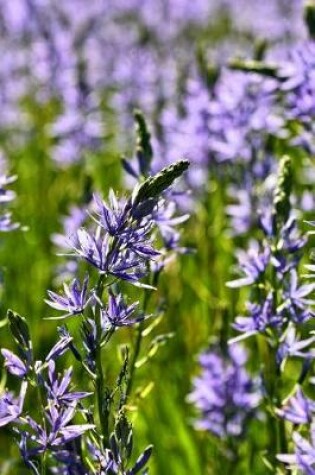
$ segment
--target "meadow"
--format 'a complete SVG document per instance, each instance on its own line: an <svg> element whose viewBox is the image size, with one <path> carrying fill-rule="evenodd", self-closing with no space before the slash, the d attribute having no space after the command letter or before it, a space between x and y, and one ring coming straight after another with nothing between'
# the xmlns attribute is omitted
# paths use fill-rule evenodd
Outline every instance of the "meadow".
<svg viewBox="0 0 315 475"><path fill-rule="evenodd" d="M194 0L63 0L0 0L0 281L0 475L30 474L99 475L216 475L315 474L315 332L314 195L315 107L315 0Z"/></svg>

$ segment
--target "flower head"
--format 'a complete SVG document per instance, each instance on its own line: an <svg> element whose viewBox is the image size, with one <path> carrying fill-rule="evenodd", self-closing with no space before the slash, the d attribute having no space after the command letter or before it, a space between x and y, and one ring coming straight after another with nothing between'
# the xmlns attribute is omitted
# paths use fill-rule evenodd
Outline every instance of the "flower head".
<svg viewBox="0 0 315 475"><path fill-rule="evenodd" d="M261 305L249 302L247 306L249 310L250 316L247 317L241 316L236 317L233 327L244 334L241 338L253 335L257 333L263 333L268 328L277 327L281 328L283 321L282 316L275 311L274 306L274 302L272 292L270 292L267 296L265 300Z"/></svg>
<svg viewBox="0 0 315 475"><path fill-rule="evenodd" d="M279 454L277 457L280 461L290 466L290 468L295 469L297 468L307 475L315 475L315 428L314 423L311 426L311 439L310 441L301 436L298 432L294 432L292 436L295 448L295 454Z"/></svg>
<svg viewBox="0 0 315 475"><path fill-rule="evenodd" d="M99 225L103 227L111 236L121 236L122 233L127 224L128 214L128 209L125 202L119 202L113 190L111 190L109 194L109 204L102 200L99 195L94 195L94 201L96 209L96 213L98 217L99 221Z"/></svg>
<svg viewBox="0 0 315 475"><path fill-rule="evenodd" d="M269 246L265 245L261 250L259 244L255 241L253 241L250 246L248 253L240 249L237 253L240 268L246 276L232 281L227 282L227 286L231 288L235 288L253 284L253 283L258 281L263 274L267 266L270 261L271 252Z"/></svg>
<svg viewBox="0 0 315 475"><path fill-rule="evenodd" d="M309 347L315 340L315 336L312 336L306 339L299 339L296 328L292 323L287 328L285 333L283 334L281 343L277 351L276 358L278 366L283 366L285 360L289 357L297 357L305 359L315 359L315 353L314 349L310 349L307 351L302 351Z"/></svg>
<svg viewBox="0 0 315 475"><path fill-rule="evenodd" d="M59 318L65 318L69 316L79 315L83 313L85 308L93 301L93 294L88 295L88 282L89 278L86 275L81 288L78 279L74 279L69 286L66 284L64 284L64 296L58 294L54 292L50 291L47 292L51 300L45 300L46 303L53 308L60 311L67 312Z"/></svg>
<svg viewBox="0 0 315 475"><path fill-rule="evenodd" d="M193 382L194 388L187 399L194 404L200 413L200 417L196 423L196 427L200 429L208 430L221 438L240 435L245 431L246 421L255 413L261 397L256 382L252 380L244 367L247 357L241 345L234 344L229 347L227 356L223 356L217 347L205 353L200 356L200 362L202 369L201 375L195 378Z"/></svg>
<svg viewBox="0 0 315 475"><path fill-rule="evenodd" d="M145 316L141 316L141 315L131 318L135 311L138 306L139 302L136 302L128 306L125 302L121 294L115 295L110 292L108 304L106 308L101 310L102 316L102 328L107 329L112 327L114 328L126 326L131 326L139 322L144 320Z"/></svg>
<svg viewBox="0 0 315 475"><path fill-rule="evenodd" d="M315 402L305 396L302 391L300 387L299 387L296 392L297 393L288 400L283 408L276 411L279 416L295 424L309 424L315 411Z"/></svg>
<svg viewBox="0 0 315 475"><path fill-rule="evenodd" d="M19 357L14 354L9 350L5 349L1 349L1 352L5 359L5 361L4 365L10 373L20 378L23 378L26 374L28 370L25 364Z"/></svg>
<svg viewBox="0 0 315 475"><path fill-rule="evenodd" d="M23 380L21 387L19 396L17 398L12 395L12 393L5 391L0 397L0 427L4 426L10 423L18 420L22 413L27 387L27 382Z"/></svg>
<svg viewBox="0 0 315 475"><path fill-rule="evenodd" d="M77 392L69 391L69 384L70 386L73 371L71 367L65 371L63 376L59 378L56 372L55 367L55 363L53 360L49 360L48 367L48 380L46 386L47 391L49 400L60 406L63 404L66 405L73 401L77 401L88 396L92 394L87 392Z"/></svg>

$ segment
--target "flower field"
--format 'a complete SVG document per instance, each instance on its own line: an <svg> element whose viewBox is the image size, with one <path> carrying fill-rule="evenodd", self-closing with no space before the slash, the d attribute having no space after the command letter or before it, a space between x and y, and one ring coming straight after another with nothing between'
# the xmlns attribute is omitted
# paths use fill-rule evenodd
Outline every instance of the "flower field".
<svg viewBox="0 0 315 475"><path fill-rule="evenodd" d="M0 0L0 456L0 475L145 475L218 475L315 474L315 188L315 0L89 0Z"/></svg>

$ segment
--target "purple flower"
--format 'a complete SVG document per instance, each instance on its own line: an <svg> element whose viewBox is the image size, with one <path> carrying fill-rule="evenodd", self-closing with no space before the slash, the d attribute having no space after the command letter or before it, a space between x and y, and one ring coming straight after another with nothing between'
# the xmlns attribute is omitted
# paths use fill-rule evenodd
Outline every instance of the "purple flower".
<svg viewBox="0 0 315 475"><path fill-rule="evenodd" d="M209 132L208 124L210 99L208 90L201 80L190 80L188 82L183 100L184 113L179 114L176 108L173 104L164 110L162 117L164 136L164 144L162 144L162 151L158 154L166 158L170 164L177 156L184 156L191 160L194 165L188 172L187 179L189 186L197 192L200 186L203 190L209 173L207 167L210 159Z"/></svg>
<svg viewBox="0 0 315 475"><path fill-rule="evenodd" d="M315 87L314 83L315 71L315 46L313 41L309 41L297 46L293 51L290 51L290 57L286 64L284 64L280 70L280 76L283 78L282 89L286 94L286 112L289 118L299 119L306 124L311 123L315 115L315 106L314 101Z"/></svg>
<svg viewBox="0 0 315 475"><path fill-rule="evenodd" d="M310 433L311 431L311 441L309 441L296 432L293 433L293 440L295 447L295 454L280 454L276 457L282 462L289 465L293 469L300 468L303 474L310 475L315 475L315 427L312 423Z"/></svg>
<svg viewBox="0 0 315 475"><path fill-rule="evenodd" d="M96 209L96 213L99 219L98 224L104 228L111 236L117 236L121 237L123 231L127 224L128 214L128 209L126 205L126 202L122 203L118 201L112 189L109 194L109 205L104 201L97 195L94 195L94 201Z"/></svg>
<svg viewBox="0 0 315 475"><path fill-rule="evenodd" d="M10 184L16 180L16 176L9 177L0 173L0 204L4 205L9 202L15 199L15 192L12 191L5 188L8 184ZM15 229L19 228L19 224L11 221L11 212L6 212L1 214L0 215L0 231L5 232L11 231Z"/></svg>
<svg viewBox="0 0 315 475"><path fill-rule="evenodd" d="M27 421L34 432L32 439L36 443L36 447L30 450L30 455L33 455L42 453L49 449L53 451L60 450L60 447L77 438L87 431L96 427L92 424L87 424L69 425L69 423L76 414L77 402L73 401L66 406L59 407L59 405L52 401L50 401L46 410L45 413L49 426L43 427L30 417L27 417Z"/></svg>
<svg viewBox="0 0 315 475"><path fill-rule="evenodd" d="M134 230L130 236L130 240L123 238L124 245L128 251L133 253L137 255L146 260L148 259L152 259L160 255L159 251L155 250L146 236L147 231L145 228L141 228L138 230Z"/></svg>
<svg viewBox="0 0 315 475"><path fill-rule="evenodd" d="M249 2L246 0L240 0L236 3L232 0L226 0L223 2L218 2L218 6L224 11L232 25L232 29L240 35L249 35L248 38L258 37L261 38L268 38L272 43L281 41L289 44L293 41L305 36L305 28L301 16L301 4L300 0L282 3L281 1L270 1L263 3L256 1Z"/></svg>
<svg viewBox="0 0 315 475"><path fill-rule="evenodd" d="M11 213L7 212L0 216L0 231L4 232L8 232L16 229L19 228L19 224L17 223L13 223L11 219Z"/></svg>
<svg viewBox="0 0 315 475"><path fill-rule="evenodd" d="M73 104L69 103L66 98L64 102L65 109L62 115L58 117L53 126L50 134L58 141L52 151L54 160L61 166L66 166L73 163L80 162L87 151L99 149L101 145L101 140L104 134L102 119L99 111L100 107L99 99L95 100L91 104L90 97L82 97L81 103Z"/></svg>
<svg viewBox="0 0 315 475"><path fill-rule="evenodd" d="M28 383L25 381L23 381L21 387L19 396L16 398L10 393L6 391L6 392L0 395L0 427L7 425L9 423L16 421L21 416L23 409L24 401L26 393Z"/></svg>
<svg viewBox="0 0 315 475"><path fill-rule="evenodd" d="M48 362L51 360L55 360L58 357L64 354L70 347L73 337L67 332L65 332L65 334L61 333L61 336L56 344L55 344L46 357L45 361Z"/></svg>
<svg viewBox="0 0 315 475"><path fill-rule="evenodd" d="M148 316L141 316L130 318L134 313L139 304L139 302L134 303L128 306L124 301L121 294L115 295L110 292L108 304L106 308L101 310L102 318L102 326L104 330L120 327L127 326L131 326L139 322L144 320Z"/></svg>
<svg viewBox="0 0 315 475"><path fill-rule="evenodd" d="M156 200L147 199L144 203L138 204L132 204L123 200L118 201L112 190L109 195L109 205L101 200L99 196L95 195L94 200L97 216L96 221L100 227L104 229L110 236L116 237L117 241L117 247L129 250L139 255L140 257L149 258L155 257L159 254L152 246L148 238L149 233L152 229L153 223L151 212ZM149 201L149 206L146 205ZM141 213L138 209L141 208Z"/></svg>
<svg viewBox="0 0 315 475"><path fill-rule="evenodd" d="M175 227L183 223L189 219L189 214L185 214L180 216L175 215L177 207L175 201L168 201L161 199L157 204L152 213L152 219L157 226L163 240L164 247L168 250L174 250L178 252L186 252L186 248L179 247L180 233ZM172 198L169 195L168 198Z"/></svg>
<svg viewBox="0 0 315 475"><path fill-rule="evenodd" d="M252 213L252 205L250 193L246 190L242 189L238 190L236 189L231 190L231 195L233 198L238 200L238 203L228 205L226 208L226 213L231 219L233 234L243 234L249 230L253 220Z"/></svg>
<svg viewBox="0 0 315 475"><path fill-rule="evenodd" d="M103 450L91 443L88 444L88 448L93 458L102 469L102 474L121 475L119 474L128 475L136 475L143 469L144 469L150 458L152 453L152 446L148 446L138 458L131 468L127 469L124 462L121 449L116 437L113 433L110 438L110 449ZM128 451L132 450L132 432L128 439L127 447L121 447ZM144 474L148 473L146 469L143 473Z"/></svg>
<svg viewBox="0 0 315 475"><path fill-rule="evenodd" d="M251 379L244 366L247 359L244 349L239 344L234 344L229 347L227 355L223 356L220 351L216 348L200 355L200 362L202 370L201 375L195 378L193 382L194 388L188 398L189 402L193 403L201 414L196 423L197 428L210 431L220 438L225 438L229 436L238 436L242 434L246 427L246 422L252 417L256 410L261 398L261 394L258 390L257 382Z"/></svg>
<svg viewBox="0 0 315 475"><path fill-rule="evenodd" d="M240 269L245 273L245 277L235 280L227 282L226 285L231 288L236 288L241 287L246 285L250 285L258 281L263 274L267 266L270 261L270 249L266 244L261 251L258 243L254 240L247 252L240 250L237 253Z"/></svg>
<svg viewBox="0 0 315 475"><path fill-rule="evenodd" d="M296 268L302 256L301 250L306 245L307 239L305 236L300 234L297 227L296 219L292 214L281 228L279 232L277 249L273 253L271 261L273 265L276 269L280 276L283 276L284 274L292 269ZM273 236L273 230L271 234Z"/></svg>
<svg viewBox="0 0 315 475"><path fill-rule="evenodd" d="M127 281L137 286L141 287L146 287L146 285L139 282L140 279L146 275L148 271L143 260L139 258L139 256L131 252L127 251L120 254L121 255L116 254L116 262L109 267L109 273L116 277Z"/></svg>
<svg viewBox="0 0 315 475"><path fill-rule="evenodd" d="M283 409L277 409L277 413L280 417L285 419L295 424L308 424L311 422L313 413L315 412L315 402L305 396L299 386L295 395L291 397L286 403Z"/></svg>
<svg viewBox="0 0 315 475"><path fill-rule="evenodd" d="M54 457L56 461L56 466L51 468L52 473L59 475L89 475L89 471L86 467L81 451L80 444L76 444L75 442L71 441L64 445L62 449L55 452Z"/></svg>
<svg viewBox="0 0 315 475"><path fill-rule="evenodd" d="M309 359L315 359L315 350L312 349L306 352L300 351L305 349L315 341L315 336L310 337L304 340L300 340L296 335L296 329L291 323L282 337L282 341L278 349L276 356L277 364L282 367L289 356L292 356Z"/></svg>
<svg viewBox="0 0 315 475"><path fill-rule="evenodd" d="M27 373L27 368L24 362L18 357L9 350L5 349L1 349L1 352L5 359L5 361L4 365L11 374L16 376L20 378L23 378Z"/></svg>
<svg viewBox="0 0 315 475"><path fill-rule="evenodd" d="M274 304L272 292L270 292L265 300L263 304L247 303L250 316L246 317L240 316L236 317L233 327L241 332L245 334L232 340L234 341L239 340L253 335L259 333L263 333L268 328L281 327L284 322L283 317L274 310Z"/></svg>
<svg viewBox="0 0 315 475"><path fill-rule="evenodd" d="M94 237L82 228L78 232L78 237L79 243L78 247L73 247L77 254L99 270L102 273L107 273L119 278L138 285L138 281L146 274L145 260L152 258L152 254L156 255L156 251L151 251L152 248L145 242L141 242L141 231L135 231L134 236L138 234L139 241L122 243L117 243L117 247L111 247L111 237L106 233L102 233L99 227ZM132 252L129 248L133 248Z"/></svg>
<svg viewBox="0 0 315 475"><path fill-rule="evenodd" d="M110 243L109 240L109 235L107 234L102 235L99 229L94 237L86 231L86 230L82 228L77 231L78 246L73 243L73 247L76 252L78 256L84 259L104 274L108 269L108 257L110 249L109 248Z"/></svg>
<svg viewBox="0 0 315 475"><path fill-rule="evenodd" d="M265 79L255 74L251 74L226 70L222 74L215 88L214 99L210 102L208 123L209 131L209 144L210 150L218 162L235 161L250 163L259 151L266 148L267 140L269 135L281 135L283 122L275 106L275 92L277 88L277 82L272 79Z"/></svg>
<svg viewBox="0 0 315 475"><path fill-rule="evenodd" d="M70 424L73 417L83 412L81 400L91 395L93 393L71 391L71 386L72 368L66 369L62 375L57 374L55 361L52 359L64 352L70 343L71 338L67 333L65 329L59 329L62 337L51 351L44 364L40 361L36 361L34 367L37 377L37 384L41 386L41 393L43 398L46 394L46 401L43 401L43 408L45 421L42 419L38 422L28 415L22 418L23 427L16 432L20 434L20 446L21 454L27 466L32 467L35 462L36 466L36 457L43 452L48 451L59 461L68 449L68 443L80 437L88 430L94 429L95 425L91 423L85 424ZM23 404L16 408L18 404L5 397L3 401L4 407L4 422L14 420L20 416ZM25 395L26 388L23 394Z"/></svg>
<svg viewBox="0 0 315 475"><path fill-rule="evenodd" d="M280 236L283 241L283 249L289 253L294 254L305 246L307 242L307 238L300 233L298 229L296 219L294 215L291 215L283 227L280 232Z"/></svg>
<svg viewBox="0 0 315 475"><path fill-rule="evenodd" d="M18 177L14 176L9 177L4 175L0 175L0 203L6 203L11 201L15 199L16 195L12 190L8 190L4 187L9 184L13 183L16 179Z"/></svg>
<svg viewBox="0 0 315 475"><path fill-rule="evenodd" d="M65 371L63 376L59 379L56 373L55 368L55 363L51 358L48 363L48 382L46 383L46 387L48 395L48 399L57 405L61 406L62 404L67 405L73 401L77 401L90 395L94 393L82 392L70 392L68 389L71 382L72 372L72 367L71 367Z"/></svg>
<svg viewBox="0 0 315 475"><path fill-rule="evenodd" d="M283 295L284 299L283 307L287 309L293 321L297 323L301 323L305 321L310 318L313 313L308 306L315 304L315 299L306 298L315 288L315 284L305 284L298 287L298 278L296 270L292 270L290 274L290 283L288 289L284 289Z"/></svg>
<svg viewBox="0 0 315 475"><path fill-rule="evenodd" d="M276 159L271 155L266 153L261 160L253 160L250 166L241 171L241 175L240 179L236 181L233 174L230 178L233 184L228 187L228 195L232 201L225 209L231 221L231 236L240 235L249 232L251 229L256 228L260 221L266 222L266 215L271 211L272 195L272 183L269 177L272 176L275 169ZM231 170L234 170L234 165Z"/></svg>
<svg viewBox="0 0 315 475"><path fill-rule="evenodd" d="M81 288L78 280L74 279L70 285L64 284L64 289L65 295L63 296L51 291L47 291L48 294L51 300L45 300L46 303L53 308L60 311L67 312L59 317L54 317L54 319L63 319L67 317L82 314L87 306L92 302L94 297L93 294L89 295L88 292L88 285L89 277L86 275Z"/></svg>

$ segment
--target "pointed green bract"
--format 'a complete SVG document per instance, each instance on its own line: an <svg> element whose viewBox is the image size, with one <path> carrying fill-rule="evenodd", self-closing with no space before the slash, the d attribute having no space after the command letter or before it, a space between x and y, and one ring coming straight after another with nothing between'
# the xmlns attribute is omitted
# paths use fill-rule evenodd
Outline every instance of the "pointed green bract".
<svg viewBox="0 0 315 475"><path fill-rule="evenodd" d="M188 169L189 163L187 160L181 160L173 164L168 167L164 168L158 173L152 177L147 178L140 186L136 188L133 194L132 199L132 205L134 206L139 204L147 200L156 198L168 188L171 186L174 181L178 178Z"/></svg>
<svg viewBox="0 0 315 475"><path fill-rule="evenodd" d="M257 60L251 60L233 59L229 64L230 69L240 71L251 73L255 73L259 74L263 76L272 77L274 78L277 77L278 69L275 64L270 64Z"/></svg>
<svg viewBox="0 0 315 475"><path fill-rule="evenodd" d="M274 208L274 214L279 222L281 219L283 223L286 222L289 216L291 207L290 203L290 199L292 184L292 177L291 160L289 156L285 156L280 160L277 184L274 194L273 204Z"/></svg>
<svg viewBox="0 0 315 475"><path fill-rule="evenodd" d="M144 176L148 176L150 169L153 156L153 152L151 144L151 135L148 129L147 124L143 115L140 110L135 110L134 115L136 126L136 134L137 138L136 151L137 155L141 168L141 174Z"/></svg>
<svg viewBox="0 0 315 475"><path fill-rule="evenodd" d="M10 330L17 344L21 346L24 349L29 349L31 344L31 340L28 325L25 318L21 317L20 315L16 313L11 310L8 310L7 315L9 323Z"/></svg>

